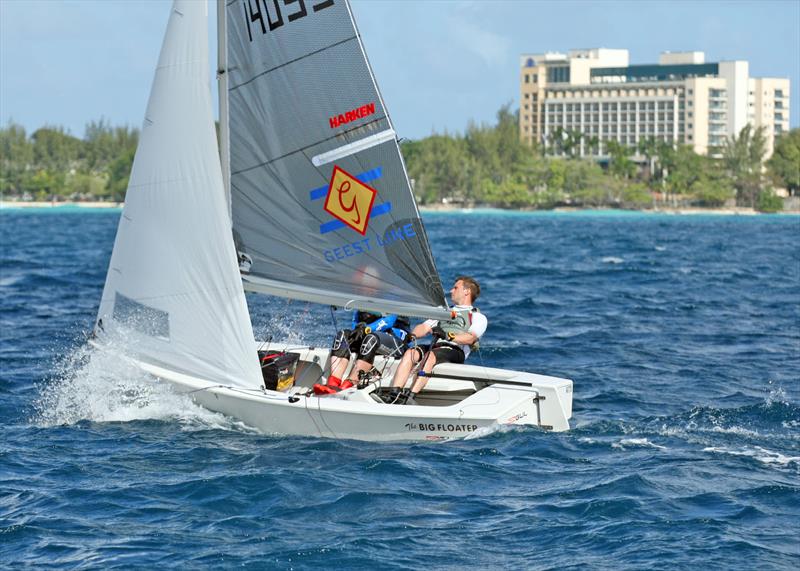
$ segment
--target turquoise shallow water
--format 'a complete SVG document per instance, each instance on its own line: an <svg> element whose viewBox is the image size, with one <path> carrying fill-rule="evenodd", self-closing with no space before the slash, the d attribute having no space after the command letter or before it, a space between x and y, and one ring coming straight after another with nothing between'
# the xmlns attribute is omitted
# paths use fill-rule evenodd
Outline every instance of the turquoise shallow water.
<svg viewBox="0 0 800 571"><path fill-rule="evenodd" d="M471 212L424 215L439 269L446 283L459 273L475 273L485 288L479 306L490 318L478 362L569 377L575 380L574 430L561 434L512 429L474 440L443 444L379 444L265 436L159 389L118 363L96 357L83 348L83 332L92 325L120 212L0 212L0 431L0 567L65 568L382 568L671 569L700 565L728 569L791 569L800 566L800 274L800 218ZM250 297L256 330L316 343L327 342L333 329L327 308Z"/></svg>

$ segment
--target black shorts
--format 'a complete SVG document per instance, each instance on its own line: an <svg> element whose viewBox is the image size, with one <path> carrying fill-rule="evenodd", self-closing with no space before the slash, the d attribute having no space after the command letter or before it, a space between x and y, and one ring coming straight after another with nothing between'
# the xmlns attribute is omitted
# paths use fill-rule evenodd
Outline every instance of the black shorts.
<svg viewBox="0 0 800 571"><path fill-rule="evenodd" d="M436 363L446 363L463 364L465 361L465 355L460 346L444 342L439 342L433 346L432 352L436 358ZM419 358L430 349L430 345L424 345L416 347Z"/></svg>

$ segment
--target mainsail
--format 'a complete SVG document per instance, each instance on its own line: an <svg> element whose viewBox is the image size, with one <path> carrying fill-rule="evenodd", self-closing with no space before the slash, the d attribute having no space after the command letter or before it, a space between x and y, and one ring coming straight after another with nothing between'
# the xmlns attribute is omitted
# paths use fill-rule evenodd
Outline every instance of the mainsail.
<svg viewBox="0 0 800 571"><path fill-rule="evenodd" d="M226 5L228 65L226 69L232 214L235 240L246 289L339 306L443 318L446 302L426 235L412 192L394 131L373 76L347 0L228 0Z"/></svg>
<svg viewBox="0 0 800 571"><path fill-rule="evenodd" d="M141 359L225 384L256 388L262 381L252 331L232 243L210 98L206 2L175 0L153 83L98 315L96 334L107 337L120 332L127 337L126 347Z"/></svg>

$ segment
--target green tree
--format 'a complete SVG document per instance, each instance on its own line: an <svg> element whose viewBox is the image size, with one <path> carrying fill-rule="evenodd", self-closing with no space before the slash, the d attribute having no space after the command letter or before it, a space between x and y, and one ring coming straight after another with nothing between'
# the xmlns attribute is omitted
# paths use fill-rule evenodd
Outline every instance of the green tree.
<svg viewBox="0 0 800 571"><path fill-rule="evenodd" d="M783 208L783 199L775 194L772 189L767 189L759 195L756 205L756 209L762 212L769 213L773 213L781 211Z"/></svg>
<svg viewBox="0 0 800 571"><path fill-rule="evenodd" d="M569 129L565 129L558 127L548 136L549 144L549 154L558 156L563 155L570 159L577 159L580 155L581 143L584 139L584 135L580 131Z"/></svg>
<svg viewBox="0 0 800 571"><path fill-rule="evenodd" d="M668 174L665 180L665 189L671 197L674 202L677 195L687 195L691 194L695 184L702 178L705 164L703 157L695 153L692 147L688 145L682 145L669 154L665 157L667 166Z"/></svg>
<svg viewBox="0 0 800 571"><path fill-rule="evenodd" d="M85 168L94 173L100 173L105 171L113 160L135 148L138 142L138 131L127 127L111 127L104 119L97 122L93 121L86 126L82 156L85 160Z"/></svg>
<svg viewBox="0 0 800 571"><path fill-rule="evenodd" d="M120 202L124 201L135 153L135 150L129 150L111 162L108 169L108 180L106 184L106 189L107 195L116 202Z"/></svg>
<svg viewBox="0 0 800 571"><path fill-rule="evenodd" d="M60 127L43 127L33 133L33 159L36 167L56 171L61 171L65 173L76 166L82 151L82 141L68 134Z"/></svg>
<svg viewBox="0 0 800 571"><path fill-rule="evenodd" d="M625 146L614 140L608 140L606 144L609 157L609 171L614 175L620 178L625 179L631 178L636 173L636 164L629 158L633 153L633 149L629 147Z"/></svg>
<svg viewBox="0 0 800 571"><path fill-rule="evenodd" d="M794 195L800 194L800 128L796 128L778 137L775 143L773 155L766 163L771 176L780 185L785 187Z"/></svg>
<svg viewBox="0 0 800 571"><path fill-rule="evenodd" d="M738 136L734 135L726 140L722 148L723 161L736 189L738 203L755 207L757 198L762 186L762 166L766 150L766 141L763 127L753 128L749 123L740 132Z"/></svg>
<svg viewBox="0 0 800 571"><path fill-rule="evenodd" d="M640 140L637 147L638 151L644 156L647 162L646 174L645 179L651 182L655 177L656 166L656 161L659 155L659 141L653 137L650 137L645 139Z"/></svg>
<svg viewBox="0 0 800 571"><path fill-rule="evenodd" d="M701 157L699 165L701 170L698 177L692 182L690 190L700 205L708 207L718 207L723 205L729 200L735 197L735 189L730 178L729 178L719 162L706 157Z"/></svg>
<svg viewBox="0 0 800 571"><path fill-rule="evenodd" d="M639 183L627 184L622 190L621 197L622 205L628 208L642 208L652 204L652 196L646 185Z"/></svg>
<svg viewBox="0 0 800 571"><path fill-rule="evenodd" d="M0 193L20 194L24 191L23 184L26 173L32 166L33 160L33 147L26 135L25 130L22 126L9 122L8 126L0 130Z"/></svg>

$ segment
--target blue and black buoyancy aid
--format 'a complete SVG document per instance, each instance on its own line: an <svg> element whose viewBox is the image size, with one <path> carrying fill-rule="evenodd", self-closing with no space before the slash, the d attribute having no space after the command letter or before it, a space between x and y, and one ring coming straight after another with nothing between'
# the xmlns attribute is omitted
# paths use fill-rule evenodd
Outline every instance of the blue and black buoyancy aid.
<svg viewBox="0 0 800 571"><path fill-rule="evenodd" d="M402 340L408 335L410 328L410 320L406 317L392 314L381 316L380 315L361 311L353 311L353 317L352 328L355 329L359 323L364 323L373 331L387 332Z"/></svg>

